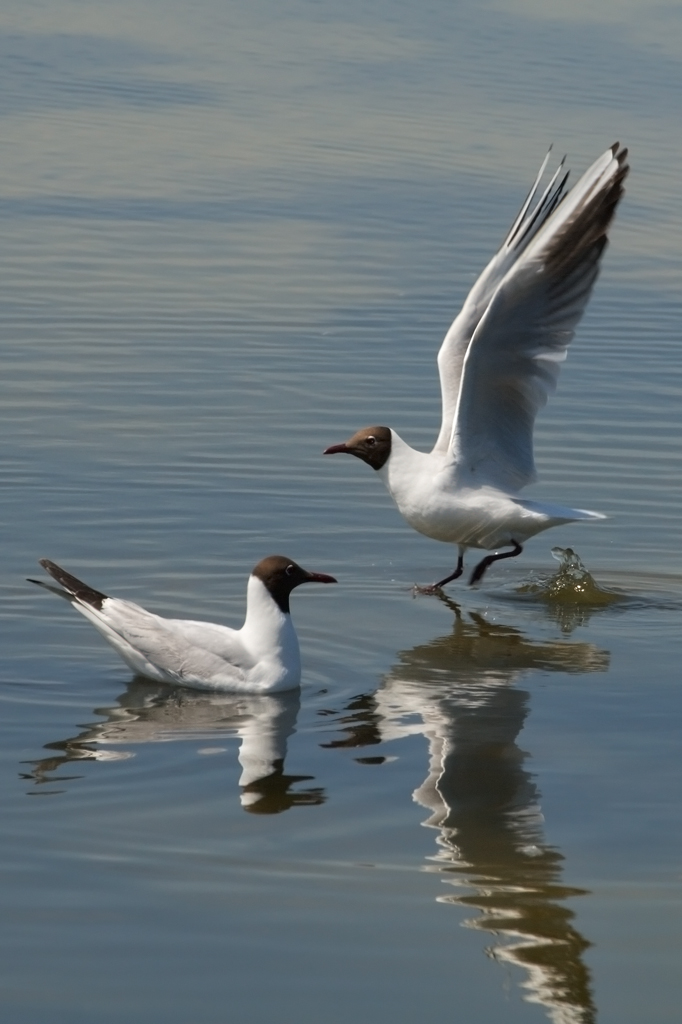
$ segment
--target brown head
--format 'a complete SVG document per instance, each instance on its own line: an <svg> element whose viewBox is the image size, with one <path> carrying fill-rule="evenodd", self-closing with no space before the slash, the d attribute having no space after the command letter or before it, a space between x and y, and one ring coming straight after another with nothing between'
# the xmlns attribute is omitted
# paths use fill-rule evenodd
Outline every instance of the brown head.
<svg viewBox="0 0 682 1024"><path fill-rule="evenodd" d="M383 426L370 426L357 431L347 442L329 447L322 453L326 455L331 454L344 453L356 456L376 470L380 470L386 463L391 453L392 436L390 428Z"/></svg>
<svg viewBox="0 0 682 1024"><path fill-rule="evenodd" d="M289 614L289 596L294 588L304 583L310 582L327 583L337 583L336 579L329 575L307 571L291 560L281 555L271 555L261 560L252 571L252 575L260 579L283 613Z"/></svg>

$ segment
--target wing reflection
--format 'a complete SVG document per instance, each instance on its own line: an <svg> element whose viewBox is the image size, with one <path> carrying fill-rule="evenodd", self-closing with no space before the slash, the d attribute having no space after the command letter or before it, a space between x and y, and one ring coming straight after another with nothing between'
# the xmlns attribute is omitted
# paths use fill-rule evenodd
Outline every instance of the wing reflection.
<svg viewBox="0 0 682 1024"><path fill-rule="evenodd" d="M453 604L456 615L452 634L398 654L398 661L373 697L356 697L343 720L344 738L329 746L368 746L415 734L423 734L429 742L429 775L412 796L430 812L423 825L438 829L437 850L428 869L440 872L459 890L438 899L481 911L468 925L496 936L489 955L524 968L525 999L543 1005L554 1024L591 1024L596 1018L589 974L581 956L589 944L573 926L573 914L562 901L585 892L561 884L563 856L544 840L538 788L524 765L526 755L516 743L528 712L529 693L512 685L527 670L585 673L607 670L610 655L591 644L567 641L535 642L513 628L490 623L475 613L465 618ZM363 763L379 763L383 757L357 758Z"/></svg>
<svg viewBox="0 0 682 1024"><path fill-rule="evenodd" d="M53 774L69 763L87 760L109 761L130 758L134 753L122 748L137 744L183 740L209 740L237 738L241 741L238 758L242 768L240 800L245 810L254 813L278 813L294 806L322 804L325 799L324 789L316 788L292 791L291 786L314 777L286 775L284 769L288 738L294 731L300 704L299 691L260 695L202 693L134 679L113 707L95 709L94 713L105 717L105 721L90 724L74 737L46 744L46 749L56 751L54 755L32 762L34 768L25 777L39 784L66 781L75 777ZM217 752L208 746L202 753Z"/></svg>

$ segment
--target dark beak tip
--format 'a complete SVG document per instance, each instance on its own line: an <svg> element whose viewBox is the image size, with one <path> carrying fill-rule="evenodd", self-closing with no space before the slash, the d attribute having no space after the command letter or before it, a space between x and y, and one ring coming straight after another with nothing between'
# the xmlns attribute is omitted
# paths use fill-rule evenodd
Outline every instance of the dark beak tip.
<svg viewBox="0 0 682 1024"><path fill-rule="evenodd" d="M309 582L328 583L338 583L337 579L330 575L321 573L309 573Z"/></svg>
<svg viewBox="0 0 682 1024"><path fill-rule="evenodd" d="M324 455L327 455L341 453L347 453L348 451L346 444L342 443L343 444L338 444L327 447L323 452Z"/></svg>

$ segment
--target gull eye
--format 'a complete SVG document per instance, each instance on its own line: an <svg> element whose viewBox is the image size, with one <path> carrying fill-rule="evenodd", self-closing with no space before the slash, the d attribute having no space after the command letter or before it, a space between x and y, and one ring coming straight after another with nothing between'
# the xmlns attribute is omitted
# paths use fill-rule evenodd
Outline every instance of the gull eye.
<svg viewBox="0 0 682 1024"><path fill-rule="evenodd" d="M287 566L285 570L285 574L290 577L294 574L295 570L295 568L293 564L291 564Z"/></svg>
<svg viewBox="0 0 682 1024"><path fill-rule="evenodd" d="M369 435L366 439L366 442L367 446L371 447L375 446L377 442L375 437L373 435Z"/></svg>

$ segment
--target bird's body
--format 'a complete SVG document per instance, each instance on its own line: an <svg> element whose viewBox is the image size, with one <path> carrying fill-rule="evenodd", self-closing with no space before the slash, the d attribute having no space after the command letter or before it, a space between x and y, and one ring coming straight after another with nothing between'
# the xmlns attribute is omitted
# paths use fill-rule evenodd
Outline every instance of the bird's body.
<svg viewBox="0 0 682 1024"><path fill-rule="evenodd" d="M451 460L447 453L424 453L413 450L392 430L391 456L378 473L405 520L418 532L436 540L456 544L464 548L493 549L516 543L521 544L534 535L550 527L578 519L604 518L600 514L515 497L494 486L453 486Z"/></svg>
<svg viewBox="0 0 682 1024"><path fill-rule="evenodd" d="M246 617L241 630L202 621L166 619L131 602L109 597L89 587L49 560L41 560L41 564L64 589L31 580L64 597L93 624L133 671L153 680L201 689L265 693L292 689L299 685L301 670L299 645L289 611L289 594L293 588L305 582L336 582L332 576L308 572L282 556L270 556L258 563L248 580Z"/></svg>
<svg viewBox="0 0 682 1024"><path fill-rule="evenodd" d="M415 451L393 430L384 426L365 427L344 443L326 448L325 454L347 453L359 457L378 472L402 515L414 529L430 538L459 545L459 559L455 572L434 586L440 586L462 574L464 552L469 548L492 550L511 545L512 550L485 557L475 569L469 582L477 582L493 561L520 554L524 541L547 528L572 521L603 519L601 514L518 497L519 490L535 479L532 434L536 415L554 389L560 366L594 286L612 217L623 190L627 152L614 145L597 160L568 194L564 191L566 176L558 182L561 166L531 210L547 160L499 252L482 273L446 335L438 356L442 398L442 426L431 453Z"/></svg>

